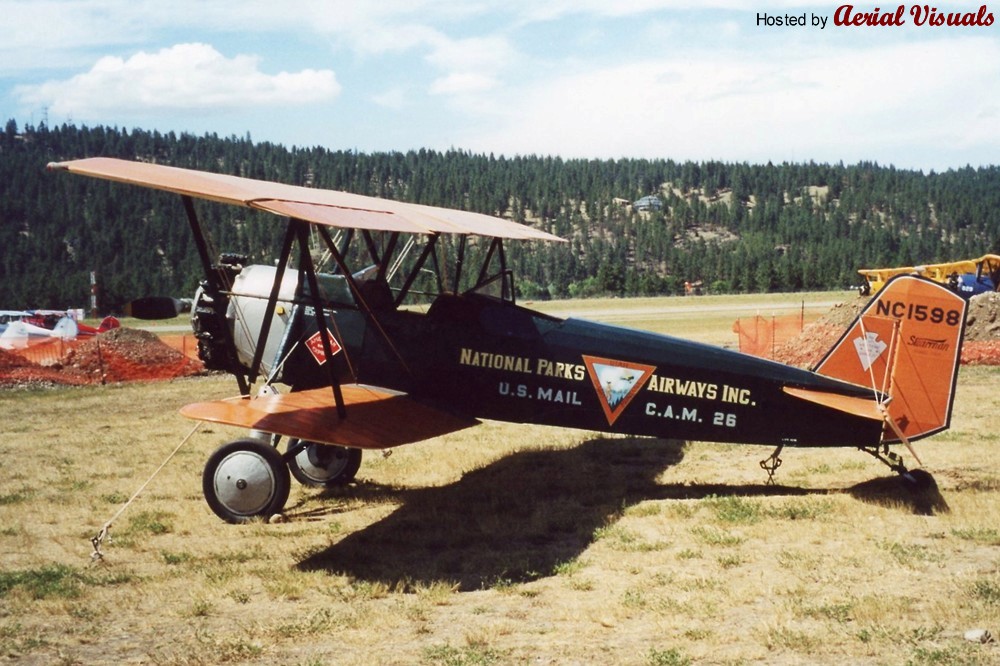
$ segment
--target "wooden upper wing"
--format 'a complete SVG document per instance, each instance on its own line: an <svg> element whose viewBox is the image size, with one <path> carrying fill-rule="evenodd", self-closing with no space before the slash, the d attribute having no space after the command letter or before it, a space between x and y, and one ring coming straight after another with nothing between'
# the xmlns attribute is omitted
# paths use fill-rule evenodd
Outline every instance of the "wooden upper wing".
<svg viewBox="0 0 1000 666"><path fill-rule="evenodd" d="M208 172L119 159L98 157L48 164L50 170L63 171L166 191L188 196L252 208L327 226L424 234L455 233L514 239L564 241L559 237L537 229L501 218L477 213L389 200L338 191L311 188Z"/></svg>

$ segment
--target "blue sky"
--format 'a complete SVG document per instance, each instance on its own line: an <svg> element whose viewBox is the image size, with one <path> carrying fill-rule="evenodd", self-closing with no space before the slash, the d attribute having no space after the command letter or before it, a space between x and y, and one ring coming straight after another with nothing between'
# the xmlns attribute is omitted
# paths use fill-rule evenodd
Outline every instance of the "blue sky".
<svg viewBox="0 0 1000 666"><path fill-rule="evenodd" d="M252 137L256 141L372 152L455 148L480 153L597 158L638 157L751 162L872 160L925 171L1000 163L1000 3L985 8L998 19L987 27L918 27L904 4L904 27L832 25L839 3L723 0L419 0L258 2L253 0L0 0L0 119L14 118L20 125L72 123ZM806 26L761 25L758 17L805 16ZM977 12L983 2L940 2L939 12ZM857 12L872 12L879 4L856 4Z"/></svg>

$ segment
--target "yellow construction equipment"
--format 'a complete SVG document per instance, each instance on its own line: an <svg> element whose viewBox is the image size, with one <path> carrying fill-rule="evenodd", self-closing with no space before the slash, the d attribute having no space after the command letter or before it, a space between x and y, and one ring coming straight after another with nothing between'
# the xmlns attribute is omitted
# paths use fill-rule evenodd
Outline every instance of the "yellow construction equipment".
<svg viewBox="0 0 1000 666"><path fill-rule="evenodd" d="M862 269L858 271L865 279L859 288L860 295L865 296L877 293L891 277L902 274L912 274L924 276L945 285L966 299L981 293L997 291L1000 284L1000 255L988 254L976 259L966 260L919 266L873 269Z"/></svg>

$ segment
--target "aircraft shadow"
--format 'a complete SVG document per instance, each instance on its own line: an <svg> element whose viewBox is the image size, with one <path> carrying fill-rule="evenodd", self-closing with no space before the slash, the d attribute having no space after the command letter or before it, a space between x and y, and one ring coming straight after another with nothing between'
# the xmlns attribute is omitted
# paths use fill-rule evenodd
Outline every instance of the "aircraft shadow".
<svg viewBox="0 0 1000 666"><path fill-rule="evenodd" d="M571 449L521 451L467 474L448 486L399 491L384 489L402 501L402 506L384 519L306 558L297 566L305 570L322 570L395 586L403 584L424 585L440 581L455 583L463 590L480 589L507 582L520 583L551 575L557 565L574 559L593 542L595 530L607 524L626 507L657 495L662 487L654 481L661 472L683 460L684 441L636 438L596 438Z"/></svg>
<svg viewBox="0 0 1000 666"><path fill-rule="evenodd" d="M948 513L951 509L940 491L935 480L928 474L926 487L914 488L897 475L877 478L854 485L844 491L860 501L889 508L901 506L906 508L916 515L932 515Z"/></svg>
<svg viewBox="0 0 1000 666"><path fill-rule="evenodd" d="M847 494L859 501L888 508L900 508L917 515L932 515L949 512L950 508L933 478L928 476L929 486L917 490L897 475L892 475L868 480L846 488L805 488L781 485L684 484L659 486L648 499L702 499L714 496L766 497Z"/></svg>
<svg viewBox="0 0 1000 666"><path fill-rule="evenodd" d="M914 488L897 475L893 475L868 480L846 488L805 488L781 485L679 484L661 486L647 499L702 499L713 496L767 497L847 494L859 501L888 508L900 508L918 515L932 515L950 512L950 508L933 478L928 476L930 484L924 488Z"/></svg>
<svg viewBox="0 0 1000 666"><path fill-rule="evenodd" d="M595 438L571 449L525 451L510 455L443 487L401 489L366 483L347 493L354 499L393 498L403 506L382 520L306 557L297 566L303 570L320 570L403 589L443 582L457 584L459 590L476 590L507 583L524 583L551 575L559 564L572 561L593 543L595 530L611 523L627 507L649 499L701 499L713 496L802 496L846 493L861 501L889 507L901 507L920 515L948 509L935 484L924 492L915 492L894 476L870 480L845 489L810 489L780 485L698 484L657 484L656 477L683 459L684 441L636 438ZM302 515L292 514L293 519L316 517L329 510L303 510Z"/></svg>

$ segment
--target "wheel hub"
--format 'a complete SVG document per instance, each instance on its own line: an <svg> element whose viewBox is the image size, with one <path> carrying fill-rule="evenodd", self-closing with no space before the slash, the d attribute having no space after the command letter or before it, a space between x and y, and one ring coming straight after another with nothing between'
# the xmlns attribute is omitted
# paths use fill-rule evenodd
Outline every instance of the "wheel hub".
<svg viewBox="0 0 1000 666"><path fill-rule="evenodd" d="M338 475L347 466L347 453L340 447L326 445L310 444L296 457L296 461L305 475L314 480L321 483Z"/></svg>
<svg viewBox="0 0 1000 666"><path fill-rule="evenodd" d="M214 479L215 492L221 503L234 513L248 516L257 514L265 508L271 500L276 486L276 480L267 461L250 451L237 451L224 458L217 468Z"/></svg>

